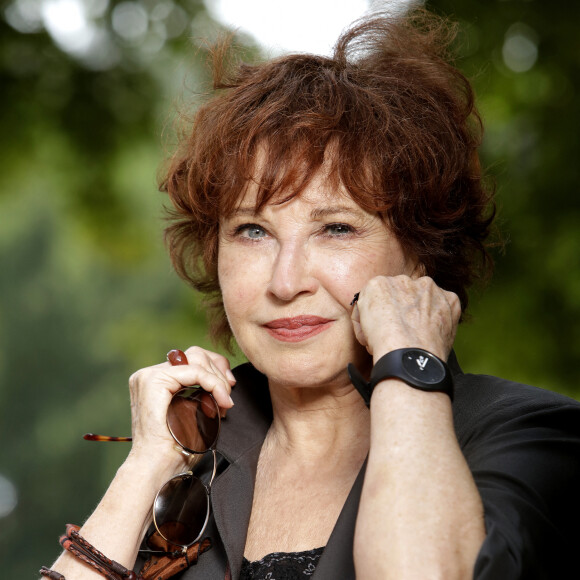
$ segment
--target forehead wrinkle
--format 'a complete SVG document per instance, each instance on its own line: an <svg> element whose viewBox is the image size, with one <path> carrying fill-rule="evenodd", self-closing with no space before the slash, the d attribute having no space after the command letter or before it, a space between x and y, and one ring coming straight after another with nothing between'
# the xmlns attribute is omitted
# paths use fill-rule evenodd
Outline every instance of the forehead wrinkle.
<svg viewBox="0 0 580 580"><path fill-rule="evenodd" d="M241 207L243 206L238 206L231 212L231 216L244 216L246 215L251 216L255 216L261 213L261 211L256 211L256 208L253 206L249 206Z"/></svg>

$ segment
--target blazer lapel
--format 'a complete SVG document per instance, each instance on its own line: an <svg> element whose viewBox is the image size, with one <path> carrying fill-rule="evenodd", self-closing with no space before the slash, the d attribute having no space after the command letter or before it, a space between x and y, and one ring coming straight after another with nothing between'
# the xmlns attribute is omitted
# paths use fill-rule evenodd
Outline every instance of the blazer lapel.
<svg viewBox="0 0 580 580"><path fill-rule="evenodd" d="M355 580L355 574L353 554L354 534L360 499L366 468L366 460L365 460L346 501L316 568L311 580L334 580L338 577L342 580Z"/></svg>
<svg viewBox="0 0 580 580"><path fill-rule="evenodd" d="M239 578L252 506L255 477L259 455L266 434L272 420L272 412L267 380L248 363L238 367L233 371L237 381L232 393L236 405L227 414L218 444L218 451L230 464L213 483L211 496L214 520L225 549L233 578Z"/></svg>
<svg viewBox="0 0 580 580"><path fill-rule="evenodd" d="M229 466L214 484L212 491L212 504L214 516L219 535L224 545L233 578L238 578L240 573L252 506L256 467L261 447L261 441L236 461Z"/></svg>

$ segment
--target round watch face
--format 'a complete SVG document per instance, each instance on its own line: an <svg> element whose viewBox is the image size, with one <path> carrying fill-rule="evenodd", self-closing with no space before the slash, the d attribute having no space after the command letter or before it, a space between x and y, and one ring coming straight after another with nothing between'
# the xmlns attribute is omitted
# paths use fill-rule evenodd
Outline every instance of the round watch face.
<svg viewBox="0 0 580 580"><path fill-rule="evenodd" d="M439 383L445 378L446 372L444 367L440 360L426 351L418 349L409 349L404 352L402 356L402 366L409 375L420 382L434 385Z"/></svg>

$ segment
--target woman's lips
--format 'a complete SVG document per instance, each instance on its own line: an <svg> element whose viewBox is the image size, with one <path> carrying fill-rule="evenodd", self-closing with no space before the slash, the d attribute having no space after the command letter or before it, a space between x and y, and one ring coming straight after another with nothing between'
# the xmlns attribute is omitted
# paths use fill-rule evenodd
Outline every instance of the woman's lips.
<svg viewBox="0 0 580 580"><path fill-rule="evenodd" d="M327 329L333 320L311 315L288 318L283 318L270 321L263 325L272 337L285 342L299 342L315 335Z"/></svg>

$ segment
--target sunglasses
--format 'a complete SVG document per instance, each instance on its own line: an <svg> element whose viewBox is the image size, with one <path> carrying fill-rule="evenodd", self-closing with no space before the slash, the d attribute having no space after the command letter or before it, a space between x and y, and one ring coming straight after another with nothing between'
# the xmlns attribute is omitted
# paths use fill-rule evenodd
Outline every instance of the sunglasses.
<svg viewBox="0 0 580 580"><path fill-rule="evenodd" d="M220 428L220 411L217 403L212 395L198 386L182 388L173 395L167 411L167 426L180 451L189 456L198 456L211 452L213 461L209 482L205 484L189 470L170 478L157 492L152 509L154 526L161 537L169 543L185 550L200 539L208 523L210 512L210 497L211 487L216 474L217 464L215 447L218 439ZM132 437L112 437L88 433L83 438L92 441L132 441Z"/></svg>

